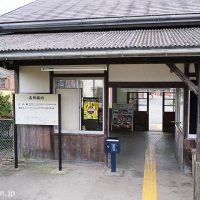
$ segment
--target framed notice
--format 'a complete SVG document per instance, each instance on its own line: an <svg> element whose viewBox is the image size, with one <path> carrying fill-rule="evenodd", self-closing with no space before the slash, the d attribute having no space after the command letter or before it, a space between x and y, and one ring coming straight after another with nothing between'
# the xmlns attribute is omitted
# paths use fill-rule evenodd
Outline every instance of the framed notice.
<svg viewBox="0 0 200 200"><path fill-rule="evenodd" d="M84 97L83 100L83 106L84 120L95 119L93 120L98 120L99 106L99 102L98 98L88 98Z"/></svg>
<svg viewBox="0 0 200 200"><path fill-rule="evenodd" d="M133 105L131 104L113 104L112 115L112 130L116 130L127 129L133 131Z"/></svg>
<svg viewBox="0 0 200 200"><path fill-rule="evenodd" d="M58 125L58 95L54 94L15 94L15 124L21 124L40 125Z"/></svg>

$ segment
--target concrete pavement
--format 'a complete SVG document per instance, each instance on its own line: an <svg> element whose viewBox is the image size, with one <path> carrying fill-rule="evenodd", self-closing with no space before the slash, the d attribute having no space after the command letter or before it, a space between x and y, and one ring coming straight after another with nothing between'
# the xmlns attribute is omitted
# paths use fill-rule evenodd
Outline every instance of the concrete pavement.
<svg viewBox="0 0 200 200"><path fill-rule="evenodd" d="M142 200L143 184L145 153L147 145L149 141L153 142L158 139L157 133L138 132L136 133L125 133L115 134L121 138L122 146L122 150L121 154L117 156L118 170L123 172L121 176L111 176L105 175L106 169L103 163L97 163L85 162L81 163L75 162L68 162L64 163L63 168L66 173L61 175L53 172L57 169L57 162L51 161L46 162L42 161L32 162L21 162L17 171L13 167L13 163L0 166L0 199L31 200L117 200ZM158 200L192 200L192 179L190 175L184 175L179 169L174 156L173 137L169 135L164 135L155 143L155 155L157 167L157 196ZM13 197L8 198L8 193L15 194Z"/></svg>

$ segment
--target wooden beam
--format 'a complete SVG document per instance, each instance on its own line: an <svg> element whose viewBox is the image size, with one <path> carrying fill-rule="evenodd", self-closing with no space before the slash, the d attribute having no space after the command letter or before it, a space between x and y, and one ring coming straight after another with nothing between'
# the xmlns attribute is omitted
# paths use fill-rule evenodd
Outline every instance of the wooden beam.
<svg viewBox="0 0 200 200"><path fill-rule="evenodd" d="M184 88L185 84L182 82L109 82L109 87L120 88Z"/></svg>
<svg viewBox="0 0 200 200"><path fill-rule="evenodd" d="M186 84L189 88L191 90L197 95L198 95L198 88L194 83L190 81L188 77L185 75L184 74L175 64L171 64L169 63L166 65L170 68L171 72L173 72Z"/></svg>
<svg viewBox="0 0 200 200"><path fill-rule="evenodd" d="M55 66L62 65L74 65L103 64L153 64L157 64L176 63L187 63L191 62L191 60L194 62L199 62L200 57L199 56L193 57L186 57L180 56L182 57L132 57L112 58L94 58L74 59L50 59L30 60L15 60L12 66L8 66L8 67L13 69L17 66L33 66L50 65L50 66L57 65ZM2 65L4 61L0 61L0 65Z"/></svg>

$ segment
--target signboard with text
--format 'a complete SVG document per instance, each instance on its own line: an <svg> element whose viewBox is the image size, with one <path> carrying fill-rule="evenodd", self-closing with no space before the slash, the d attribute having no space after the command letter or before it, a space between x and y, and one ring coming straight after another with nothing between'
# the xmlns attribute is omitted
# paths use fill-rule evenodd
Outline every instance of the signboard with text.
<svg viewBox="0 0 200 200"><path fill-rule="evenodd" d="M15 94L15 123L18 124L43 125L58 125L58 95L54 94Z"/></svg>

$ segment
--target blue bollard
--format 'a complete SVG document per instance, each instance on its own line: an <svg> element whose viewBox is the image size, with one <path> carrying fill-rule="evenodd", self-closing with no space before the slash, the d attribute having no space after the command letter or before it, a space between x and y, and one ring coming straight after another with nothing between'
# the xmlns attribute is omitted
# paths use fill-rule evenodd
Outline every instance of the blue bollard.
<svg viewBox="0 0 200 200"><path fill-rule="evenodd" d="M108 137L106 140L105 146L106 148L106 152L109 153L110 153L111 157L111 172L116 172L116 153L119 153L120 151L120 142L118 138L116 137Z"/></svg>
<svg viewBox="0 0 200 200"><path fill-rule="evenodd" d="M116 172L116 153L111 153L111 172Z"/></svg>

